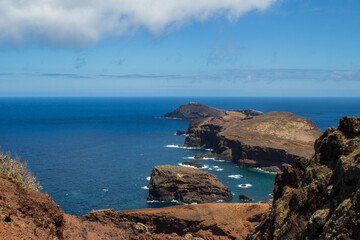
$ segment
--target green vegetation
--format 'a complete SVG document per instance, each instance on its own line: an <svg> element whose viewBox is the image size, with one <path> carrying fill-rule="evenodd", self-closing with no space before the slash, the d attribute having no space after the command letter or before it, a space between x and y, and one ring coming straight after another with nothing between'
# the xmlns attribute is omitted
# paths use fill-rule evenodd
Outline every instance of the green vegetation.
<svg viewBox="0 0 360 240"><path fill-rule="evenodd" d="M0 173L3 173L9 176L14 178L21 186L37 191L41 191L42 187L40 183L35 176L33 176L29 169L28 170L26 162L22 162L20 158L16 156L15 158L12 157L10 153L4 153L0 148Z"/></svg>

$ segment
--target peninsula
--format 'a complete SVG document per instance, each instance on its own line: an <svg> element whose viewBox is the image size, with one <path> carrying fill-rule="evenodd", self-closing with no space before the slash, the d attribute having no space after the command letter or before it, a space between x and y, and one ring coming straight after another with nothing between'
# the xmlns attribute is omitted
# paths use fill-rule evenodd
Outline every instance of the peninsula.
<svg viewBox="0 0 360 240"><path fill-rule="evenodd" d="M314 153L313 146L315 141L322 133L311 120L286 112L272 112L263 114L262 112L254 110L222 110L213 108L199 104L189 103L191 104L181 106L169 115L180 117L202 116L206 115L207 117L192 119L186 132L187 136L184 145L186 147L199 147L213 150L205 154L200 154L194 157L199 159L204 157L232 161L242 167L258 167L270 171L279 171L284 163L293 164L296 157L303 157L310 158ZM200 111L197 114L193 111ZM189 112L193 114L184 114Z"/></svg>

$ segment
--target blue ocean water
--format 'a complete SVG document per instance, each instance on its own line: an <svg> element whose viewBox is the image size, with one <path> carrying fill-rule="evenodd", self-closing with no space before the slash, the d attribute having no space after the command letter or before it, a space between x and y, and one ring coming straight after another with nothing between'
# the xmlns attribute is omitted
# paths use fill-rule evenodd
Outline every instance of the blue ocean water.
<svg viewBox="0 0 360 240"><path fill-rule="evenodd" d="M243 109L250 108L265 112L276 111L288 111L313 120L321 130L338 125L339 118L343 116L360 116L360 98L202 98L184 97L182 98L0 98L0 145L4 150L15 153L25 160L44 187L43 192L48 193L67 213L82 215L95 209L113 208L117 210L169 206L177 203L150 203L145 200L149 192L144 188L148 183L147 178L154 166L165 164L176 165L204 150L194 150L166 147L168 145L182 145L185 137L173 135L179 129L186 129L188 124L187 120L166 120L159 117L183 104L193 101L224 109ZM254 202L269 199L273 188L274 175L255 170L238 168L233 163L202 160L201 162L209 167L205 170L217 175L222 182L235 194L232 202L238 202L237 194L246 194L254 198ZM240 188L240 184L250 184L248 188Z"/></svg>

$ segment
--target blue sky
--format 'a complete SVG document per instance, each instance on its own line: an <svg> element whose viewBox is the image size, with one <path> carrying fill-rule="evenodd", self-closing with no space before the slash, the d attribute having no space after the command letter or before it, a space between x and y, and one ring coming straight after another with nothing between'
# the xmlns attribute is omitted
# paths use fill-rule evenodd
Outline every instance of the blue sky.
<svg viewBox="0 0 360 240"><path fill-rule="evenodd" d="M291 96L360 97L360 1L354 0L211 0L204 1L122 0L87 1L53 0L47 6L42 0L32 0L27 3L9 0L4 0L0 5L1 22L0 27L0 97L32 96L36 97L51 96Z"/></svg>

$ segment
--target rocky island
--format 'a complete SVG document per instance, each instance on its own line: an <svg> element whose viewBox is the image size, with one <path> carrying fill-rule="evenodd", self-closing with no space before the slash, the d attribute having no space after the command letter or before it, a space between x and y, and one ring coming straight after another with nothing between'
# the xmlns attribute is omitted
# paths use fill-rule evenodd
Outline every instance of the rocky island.
<svg viewBox="0 0 360 240"><path fill-rule="evenodd" d="M214 202L218 200L224 200L233 198L231 191L226 186L219 182L217 177L213 174L196 169L167 165L155 167L152 171L149 186L149 193L148 200L169 201L176 200L185 203L203 203Z"/></svg>
<svg viewBox="0 0 360 240"><path fill-rule="evenodd" d="M190 103L186 105L181 105L180 107L169 113L167 113L161 118L166 118L187 119L191 119L189 120L195 119L211 117L221 117L227 115L227 112L232 111L238 112L242 114L246 117L256 116L262 114L262 112L254 110L249 109L243 110L230 110L228 111L215 108L205 105L193 102Z"/></svg>

